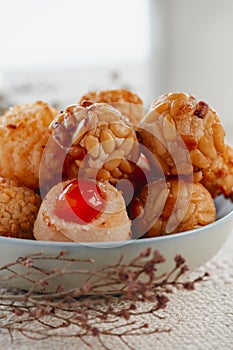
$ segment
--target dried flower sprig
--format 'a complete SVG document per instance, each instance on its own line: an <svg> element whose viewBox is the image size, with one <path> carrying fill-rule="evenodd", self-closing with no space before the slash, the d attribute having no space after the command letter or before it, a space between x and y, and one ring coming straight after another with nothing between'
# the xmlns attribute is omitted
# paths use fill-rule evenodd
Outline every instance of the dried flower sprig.
<svg viewBox="0 0 233 350"><path fill-rule="evenodd" d="M157 275L157 266L165 262L164 257L157 251L152 251L149 247L127 264L122 256L116 264L89 270L75 267L84 262L92 264L94 260L83 260L67 258L65 251L61 251L57 256L47 256L41 253L18 258L17 260L0 268L0 284L9 283L16 278L27 282L30 286L27 291L11 289L1 296L0 303L0 331L8 331L12 341L16 332L33 339L44 339L52 336L77 337L89 347L88 336L95 336L105 350L109 349L103 337L109 336L116 337L130 349L133 349L127 339L130 335L149 334L159 332L169 332L170 328L160 328L158 321L154 327L149 322L142 321L146 315L155 318L159 321L160 317L158 310L165 309L169 300L168 293L172 293L172 287L193 290L196 283L204 280L208 273L191 281L181 281L180 277L184 275L188 268L183 257L179 255L175 256L174 268L170 272ZM56 290L52 292L46 292L52 281L64 275L84 275L86 280L79 286L67 290L61 285L57 285ZM55 267L50 269L41 267L41 262L49 261L57 264L62 261L62 268ZM145 306L141 312L140 308L142 302Z"/></svg>

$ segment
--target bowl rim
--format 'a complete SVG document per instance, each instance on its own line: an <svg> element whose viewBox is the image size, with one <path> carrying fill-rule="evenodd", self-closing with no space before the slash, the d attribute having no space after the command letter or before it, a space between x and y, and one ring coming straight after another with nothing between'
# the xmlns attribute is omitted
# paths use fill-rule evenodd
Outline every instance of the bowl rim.
<svg viewBox="0 0 233 350"><path fill-rule="evenodd" d="M56 247L61 249L78 247L98 248L113 248L117 247L131 244L138 245L144 245L148 243L163 242L169 241L175 239L180 239L187 236L191 236L200 234L204 231L210 230L217 227L230 220L233 215L233 208L229 213L209 224L198 228L186 231L160 236L148 238L138 239L132 239L125 241L103 242L69 242L49 241L33 240L29 239L15 238L10 237L0 236L0 243L11 243L15 245L35 246L40 247L46 246L48 248L56 248Z"/></svg>

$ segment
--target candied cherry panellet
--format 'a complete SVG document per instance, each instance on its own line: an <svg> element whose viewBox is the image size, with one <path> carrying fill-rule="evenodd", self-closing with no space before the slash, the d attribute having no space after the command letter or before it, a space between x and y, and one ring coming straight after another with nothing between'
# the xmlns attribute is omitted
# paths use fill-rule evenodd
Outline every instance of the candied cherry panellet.
<svg viewBox="0 0 233 350"><path fill-rule="evenodd" d="M104 195L101 191L98 185L93 182L86 179L78 179L80 180L75 180L66 185L62 193L58 197L55 212L58 217L62 218L67 221L75 222L79 224L83 224L88 223L95 219L100 215L103 210L105 206L105 202Z"/></svg>

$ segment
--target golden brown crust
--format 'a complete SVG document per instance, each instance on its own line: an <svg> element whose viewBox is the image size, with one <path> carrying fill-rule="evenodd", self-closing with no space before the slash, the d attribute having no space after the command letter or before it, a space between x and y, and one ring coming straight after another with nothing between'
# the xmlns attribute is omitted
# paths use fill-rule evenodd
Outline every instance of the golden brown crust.
<svg viewBox="0 0 233 350"><path fill-rule="evenodd" d="M228 144L226 144L224 151L215 161L209 169L203 172L203 177L201 182L208 190L211 194L213 198L217 197L217 196L222 194L226 197L232 197L233 193L233 147Z"/></svg>
<svg viewBox="0 0 233 350"><path fill-rule="evenodd" d="M145 232L147 232L146 237L152 237L187 231L209 224L215 221L216 217L216 209L212 197L202 184L198 183L193 183L187 182L182 179L173 179L166 182L159 180L146 185L137 198L137 202L131 204L140 208L140 214L134 222L135 231L137 234L137 227ZM137 212L135 207L133 212Z"/></svg>
<svg viewBox="0 0 233 350"><path fill-rule="evenodd" d="M225 133L217 113L205 102L197 100L194 96L183 93L166 93L152 102L149 112L145 115L141 99L131 91L123 89L114 90L92 91L82 96L79 103L68 107L60 114L43 101L13 107L0 118L0 235L12 237L33 239L32 230L35 219L34 235L38 240L75 242L93 242L125 240L130 238L131 223L136 236L153 237L190 230L213 222L216 218L216 210L212 199L221 194L227 197L233 197L233 148L224 142ZM56 199L63 187L62 180L78 178L78 176L96 180L107 197L107 210L89 225L80 225L60 219L55 214ZM136 166L141 151L148 157L150 173L145 186L138 183L144 180ZM126 194L124 179L129 180L137 189L134 193L135 197L128 208L133 224L128 218L122 194ZM38 189L40 184L41 196L47 194L41 206L41 198L32 191ZM122 190L121 194L113 185L118 185Z"/></svg>
<svg viewBox="0 0 233 350"><path fill-rule="evenodd" d="M31 190L26 188L19 185L16 181L0 177L0 235L9 237L29 239L33 239L33 233L32 233L34 224L41 202L40 196L36 194Z"/></svg>
<svg viewBox="0 0 233 350"><path fill-rule="evenodd" d="M32 189L37 189L39 186L39 170L41 157L45 146L50 136L50 133L48 129L49 125L57 113L55 109L51 108L47 103L40 101L35 102L35 103L16 106L10 109L0 118L0 175L17 180L21 184Z"/></svg>
<svg viewBox="0 0 233 350"><path fill-rule="evenodd" d="M117 102L127 102L142 105L142 101L140 97L131 91L130 90L122 89L114 89L110 90L92 91L91 91L81 97L79 101L79 105L84 100L89 100L93 102L102 102L106 103Z"/></svg>
<svg viewBox="0 0 233 350"><path fill-rule="evenodd" d="M224 137L225 133L216 112L203 101L197 101L194 96L183 93L169 93L161 96L153 102L148 113L141 122L139 132L142 142L158 159L166 175L187 174L209 168L212 163L224 149Z"/></svg>
<svg viewBox="0 0 233 350"><path fill-rule="evenodd" d="M67 107L64 112L58 115L52 124L53 136L58 145L65 150L71 160L73 159L80 170L79 176L97 179L99 181L107 180L114 184L120 180L128 177L133 171L140 154L139 145L136 134L128 118L122 115L118 110L107 104L103 103L95 103L84 107L77 105ZM67 175L68 171L64 166L64 171Z"/></svg>
<svg viewBox="0 0 233 350"><path fill-rule="evenodd" d="M141 99L138 95L131 91L126 89L114 89L110 90L92 91L87 93L81 97L78 103L81 104L85 101L91 101L94 103L102 103L100 102L111 104L114 108L118 109L121 113L127 116L133 125L137 125L144 115L143 103Z"/></svg>

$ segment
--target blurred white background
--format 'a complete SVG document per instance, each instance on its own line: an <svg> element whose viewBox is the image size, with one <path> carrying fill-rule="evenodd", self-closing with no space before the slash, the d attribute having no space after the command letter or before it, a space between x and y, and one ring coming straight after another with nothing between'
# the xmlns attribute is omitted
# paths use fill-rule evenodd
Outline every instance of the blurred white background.
<svg viewBox="0 0 233 350"><path fill-rule="evenodd" d="M67 104L75 103L81 95L91 89L119 87L131 88L142 97L147 106L156 97L164 92L181 90L195 95L199 98L210 103L218 111L230 138L233 133L233 101L232 97L233 85L233 47L232 43L233 31L233 0L133 0L91 0L87 1L75 0L0 0L1 15L0 28L0 42L1 46L0 63L0 97L3 105L30 102L36 99L43 99L62 108Z"/></svg>
<svg viewBox="0 0 233 350"><path fill-rule="evenodd" d="M140 62L147 58L149 46L147 0L119 0L115 2L107 0L91 0L87 1L73 0L1 0L1 32L5 34L1 39L1 43L4 48L4 53L1 59L2 68L44 68L76 67L82 65L112 64Z"/></svg>
<svg viewBox="0 0 233 350"><path fill-rule="evenodd" d="M151 32L158 34L151 38L151 77L153 77L154 84L152 90L155 94L159 94L164 91L168 91L179 90L194 94L199 98L206 101L216 109L226 129L229 140L233 145L233 26L233 0L162 0L155 1L151 0L151 13L159 12L159 24L152 20ZM157 65L152 62L158 62Z"/></svg>
<svg viewBox="0 0 233 350"><path fill-rule="evenodd" d="M65 105L77 102L79 98L90 89L94 89L119 87L132 88L145 98L148 94L144 87L148 89L148 63L150 39L149 32L149 2L145 0L120 0L116 2L105 0L91 0L87 1L73 0L7 0L0 0L1 8L0 35L1 48L0 63L0 89L2 93L10 96L10 103L20 103L29 102L39 98L64 108Z"/></svg>

